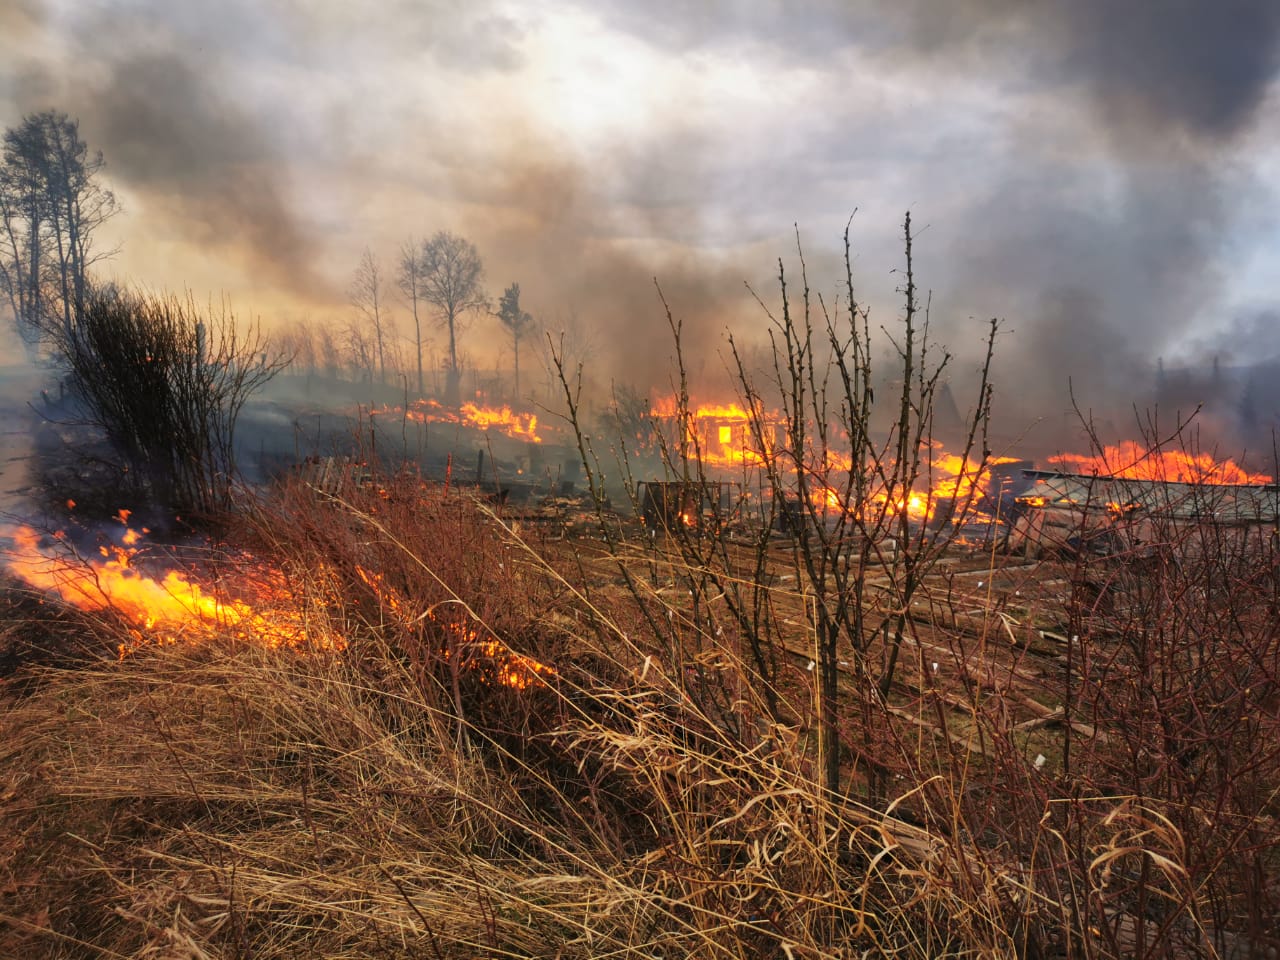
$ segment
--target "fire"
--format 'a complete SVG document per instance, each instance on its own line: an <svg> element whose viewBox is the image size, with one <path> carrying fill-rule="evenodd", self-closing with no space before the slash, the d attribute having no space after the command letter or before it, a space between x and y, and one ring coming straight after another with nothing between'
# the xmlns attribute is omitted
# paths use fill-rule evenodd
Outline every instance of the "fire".
<svg viewBox="0 0 1280 960"><path fill-rule="evenodd" d="M936 440L929 447L931 455L916 479L917 485L925 488L898 495L891 502L887 493L881 492L872 499L892 516L898 516L905 512L910 519L920 522L934 521L942 505L947 505L950 514L961 513L986 494L992 466L1018 462L1014 457L988 457L979 461L946 452Z"/></svg>
<svg viewBox="0 0 1280 960"><path fill-rule="evenodd" d="M244 600L221 599L177 569L153 577L141 568L137 547L145 532L126 527L119 543L99 547L100 557L79 557L71 550L63 533L52 536L57 549L44 545L40 534L29 526L19 526L9 534L14 547L9 551L8 570L33 588L56 593L64 602L83 610L115 610L133 624L133 642L120 645L121 656L148 643L173 643L183 639L228 635L274 647L301 644L307 636L302 622L295 613L260 613ZM119 520L127 521L127 511L122 511ZM276 576L276 585L282 586L284 578Z"/></svg>
<svg viewBox="0 0 1280 960"><path fill-rule="evenodd" d="M480 430L495 430L508 437L536 443L544 442L538 431L538 419L536 414L513 411L509 405L498 407L486 407L473 402L464 402L458 410L449 409L433 399L418 399L411 402L408 408L401 406L387 406L376 408L372 412L378 416L404 417L413 422L424 423L449 423Z"/></svg>
<svg viewBox="0 0 1280 960"><path fill-rule="evenodd" d="M714 468L730 468L746 466L763 466L776 447L776 437L781 416L760 410L753 412L735 402L689 404L684 419L685 439L697 448L704 466ZM648 413L657 420L673 421L681 419L680 405L676 398L668 397L655 402Z"/></svg>
<svg viewBox="0 0 1280 960"><path fill-rule="evenodd" d="M495 636L487 633L475 622L452 607L446 612L442 605L430 606L421 617L410 616L412 606L400 593L386 583L380 574L357 567L356 574L401 621L408 623L424 618L441 626L452 642L442 651L446 660L451 659L454 649L458 652L459 662L464 669L477 672L485 681L520 690L544 683L556 673L555 669L530 657L514 652Z"/></svg>
<svg viewBox="0 0 1280 960"><path fill-rule="evenodd" d="M1251 485L1272 483L1271 475L1247 471L1229 459L1218 459L1207 453L1190 453L1180 450L1153 450L1133 441L1125 441L1117 445L1106 445L1100 455L1060 454L1048 459L1065 472L1139 480L1222 485Z"/></svg>
<svg viewBox="0 0 1280 960"><path fill-rule="evenodd" d="M243 599L223 599L175 568L153 576L142 568L151 564L138 554L144 533L126 526L118 541L101 546L97 557L79 557L61 532L45 538L30 526L18 526L9 532L8 571L35 589L52 592L72 606L86 611L113 610L131 623L131 640L117 647L122 657L148 644L165 644L227 636L272 647L302 645L310 637L282 573L259 566L237 584L247 592L256 586L261 603L259 610ZM556 674L554 668L514 652L493 635L483 633L479 627L431 608L423 616L441 625L452 641L444 656L455 650L464 668L477 671L486 681L524 690ZM407 622L422 618L410 617L410 605L376 575L357 567L357 573L394 615ZM347 643L326 633L320 647L342 651ZM125 524L129 515L123 510L118 518Z"/></svg>
<svg viewBox="0 0 1280 960"><path fill-rule="evenodd" d="M702 466L710 469L765 465L778 449L785 419L781 413L762 409L751 410L739 403L689 403L683 417L686 440L697 447ZM980 463L946 452L936 440L927 447L926 465L917 479L917 489L891 497L886 492L871 495L871 501L892 516L904 513L916 522L932 519L939 503L966 504L982 494L992 465L1016 462L1010 457L987 458ZM847 511L853 508L840 480L855 468L852 457L846 451L830 448L812 451L807 470L815 478L810 487L809 500L818 511ZM653 403L649 416L671 422L682 418L681 404L672 396Z"/></svg>

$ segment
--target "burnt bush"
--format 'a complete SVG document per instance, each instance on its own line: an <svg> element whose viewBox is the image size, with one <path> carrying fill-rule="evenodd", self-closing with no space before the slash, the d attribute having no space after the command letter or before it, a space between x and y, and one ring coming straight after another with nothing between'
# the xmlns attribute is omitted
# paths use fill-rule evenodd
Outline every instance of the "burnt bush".
<svg viewBox="0 0 1280 960"><path fill-rule="evenodd" d="M203 314L192 301L170 296L147 295L109 287L91 292L75 324L60 335L54 357L64 373L77 423L95 429L106 443L105 469L120 480L121 493L137 502L190 515L208 515L228 507L235 474L233 436L238 416L247 398L278 371L282 363L265 355L263 337L255 327L239 333L233 314Z"/></svg>

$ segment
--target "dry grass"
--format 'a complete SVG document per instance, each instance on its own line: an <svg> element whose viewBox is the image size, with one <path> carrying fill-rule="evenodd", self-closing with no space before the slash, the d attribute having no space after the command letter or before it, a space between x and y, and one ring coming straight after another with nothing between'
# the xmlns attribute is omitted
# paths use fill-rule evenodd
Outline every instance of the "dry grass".
<svg viewBox="0 0 1280 960"><path fill-rule="evenodd" d="M1052 780L1032 767L998 710L972 711L991 749L986 760L949 750L927 762L890 735L882 762L901 775L893 801L874 808L822 789L804 670L796 670L785 691L795 724L770 724L731 641L702 635L696 671L647 638L643 620L582 552L518 536L472 501L404 477L327 502L299 485L285 485L238 536L285 571L306 614L308 644L276 650L232 639L140 649L124 660L30 669L27 684L0 707L0 812L7 827L0 864L0 954L59 957L587 957L1126 956L1152 935L1136 928L1122 889L1140 877L1155 900L1179 906L1160 941L1171 955L1215 955L1208 937L1183 928L1208 878L1196 875L1182 830L1155 797L1145 803ZM475 645L484 640L556 667L556 675L518 690L502 684ZM1275 845L1274 826L1256 819L1254 844ZM110 618L101 618L94 639L111 648ZM666 594L672 619L685 615L674 590Z"/></svg>

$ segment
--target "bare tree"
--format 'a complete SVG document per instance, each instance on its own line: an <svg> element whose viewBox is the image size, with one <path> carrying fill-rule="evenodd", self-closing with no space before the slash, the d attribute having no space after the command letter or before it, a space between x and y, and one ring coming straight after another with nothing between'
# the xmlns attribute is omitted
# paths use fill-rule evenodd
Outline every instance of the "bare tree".
<svg viewBox="0 0 1280 960"><path fill-rule="evenodd" d="M500 300L497 315L502 324L511 332L513 340L515 380L515 393L518 399L520 395L519 366L519 349L521 337L533 325L533 317L528 313L523 311L520 304L520 288L518 283L513 283L504 290Z"/></svg>
<svg viewBox="0 0 1280 960"><path fill-rule="evenodd" d="M342 349L333 327L328 324L321 323L316 326L315 333L315 350L318 365L326 377L332 380L338 380L342 365Z"/></svg>
<svg viewBox="0 0 1280 960"><path fill-rule="evenodd" d="M440 231L423 244L421 255L421 298L439 311L440 321L448 330L449 347L447 363L445 402L456 406L460 400L460 372L457 337L460 319L468 311L486 308L487 302L481 284L483 277L482 262L474 243L447 231Z"/></svg>
<svg viewBox="0 0 1280 960"><path fill-rule="evenodd" d="M536 357L545 375L546 402L551 402L558 379L556 358L559 357L568 370L589 365L598 351L597 332L574 309L552 321L536 320L532 339Z"/></svg>
<svg viewBox="0 0 1280 960"><path fill-rule="evenodd" d="M0 281L20 334L29 345L69 335L86 298L88 268L108 252L94 255L92 242L95 230L118 210L113 194L98 183L97 175L105 165L101 153L91 153L79 135L78 122L61 112L49 111L26 116L20 124L5 131L0 181Z"/></svg>
<svg viewBox="0 0 1280 960"><path fill-rule="evenodd" d="M304 319L285 325L275 333L273 339L275 344L288 359L287 367L295 371L301 373L309 379L316 373L318 364L316 351L315 332L312 324Z"/></svg>
<svg viewBox="0 0 1280 960"><path fill-rule="evenodd" d="M417 379L417 393L424 396L423 343L420 311L419 307L423 299L423 264L422 249L411 241L401 247L397 278L397 285L410 306L414 327L414 337Z"/></svg>
<svg viewBox="0 0 1280 960"><path fill-rule="evenodd" d="M341 353L345 366L350 370L352 379L371 384L375 375L377 362L376 345L366 326L358 322L352 321L344 328L341 346Z"/></svg>
<svg viewBox="0 0 1280 960"><path fill-rule="evenodd" d="M376 362L378 380L386 381L386 342L392 334L384 297L385 283L380 265L370 250L366 247L358 264L349 292L350 301L357 310L365 323L373 331L374 347L373 358Z"/></svg>

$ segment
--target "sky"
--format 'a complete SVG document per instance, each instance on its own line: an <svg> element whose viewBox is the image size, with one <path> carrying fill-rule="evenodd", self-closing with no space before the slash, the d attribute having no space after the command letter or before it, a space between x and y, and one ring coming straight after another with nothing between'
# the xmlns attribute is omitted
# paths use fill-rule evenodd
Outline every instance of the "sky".
<svg viewBox="0 0 1280 960"><path fill-rule="evenodd" d="M490 294L519 281L525 307L553 328L575 330L607 377L653 391L669 376L670 343L662 298L683 322L696 377L723 369L723 332L761 336L769 321L752 293L776 309L778 260L797 278L799 242L814 292L839 293L843 233L848 226L858 297L888 329L901 317L902 218L913 217L917 282L929 295L932 330L955 352L957 377L972 369L986 319L1003 319L995 379L1013 419L1062 414L1068 385L1099 403L1121 405L1165 363L1252 362L1280 355L1280 139L1280 5L1267 0L1041 0L818 0L501 2L497 0L220 0L0 0L0 125L50 107L76 116L122 206L101 240L119 248L106 271L141 286L229 298L238 312L272 323L349 319L348 286L366 246L390 269L400 245L446 228L474 240L484 260ZM499 330L478 320L463 341L476 360L504 348Z"/></svg>

